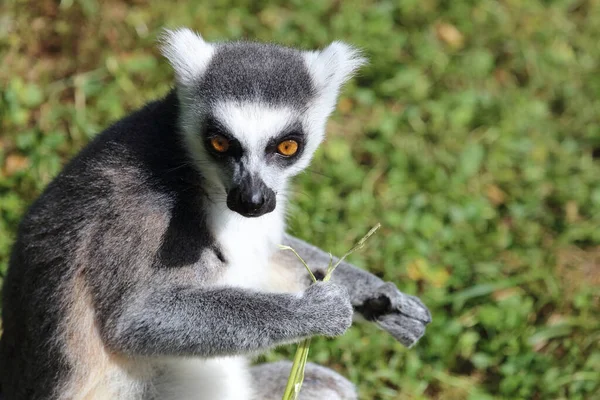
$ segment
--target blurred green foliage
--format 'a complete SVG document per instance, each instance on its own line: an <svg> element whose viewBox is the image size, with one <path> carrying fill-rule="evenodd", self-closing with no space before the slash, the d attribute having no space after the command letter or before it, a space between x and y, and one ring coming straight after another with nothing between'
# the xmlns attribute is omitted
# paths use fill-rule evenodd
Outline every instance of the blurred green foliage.
<svg viewBox="0 0 600 400"><path fill-rule="evenodd" d="M5 271L20 216L70 156L110 123L148 101L166 93L172 83L172 72L155 48L155 40L162 27L190 26L210 40L246 38L308 48L322 47L332 40L344 40L363 48L371 63L348 85L328 129L328 137L309 171L298 178L290 216L290 230L332 252L342 252L377 221L384 227L352 261L420 296L431 308L435 319L422 342L409 351L370 325L353 328L342 339L313 341L310 359L336 368L358 384L363 399L600 399L600 0L447 0L243 1L172 2L133 0L125 2L90 0L4 0L0 9L0 271ZM291 355L291 347L264 357L270 359Z"/></svg>

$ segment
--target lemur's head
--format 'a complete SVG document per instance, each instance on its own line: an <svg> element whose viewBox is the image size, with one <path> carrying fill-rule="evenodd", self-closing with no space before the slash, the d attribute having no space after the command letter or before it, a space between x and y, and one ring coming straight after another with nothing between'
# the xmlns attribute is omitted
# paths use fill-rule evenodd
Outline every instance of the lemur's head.
<svg viewBox="0 0 600 400"><path fill-rule="evenodd" d="M257 217L275 210L278 195L284 192L289 178L305 169L324 136L326 121L335 106L340 87L365 60L352 47L336 41L321 51L302 51L274 45L245 42L221 43L208 43L188 28L165 32L162 42L162 51L174 67L181 110L180 123L191 157L211 186L210 195L218 199L226 199L228 208L246 217Z"/></svg>

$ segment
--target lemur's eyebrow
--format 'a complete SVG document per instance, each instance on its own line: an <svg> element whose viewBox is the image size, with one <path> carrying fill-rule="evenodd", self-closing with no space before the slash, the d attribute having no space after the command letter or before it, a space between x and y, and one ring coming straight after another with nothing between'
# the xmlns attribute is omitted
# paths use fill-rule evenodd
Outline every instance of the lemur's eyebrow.
<svg viewBox="0 0 600 400"><path fill-rule="evenodd" d="M294 121L286 125L278 134L271 137L268 141L269 145L276 144L283 140L287 138L291 138L304 142L306 135L302 128L302 124L298 121Z"/></svg>
<svg viewBox="0 0 600 400"><path fill-rule="evenodd" d="M221 135L232 138L234 136L230 132L228 128L223 123L213 116L209 115L206 118L204 125L203 133L205 136L210 135Z"/></svg>

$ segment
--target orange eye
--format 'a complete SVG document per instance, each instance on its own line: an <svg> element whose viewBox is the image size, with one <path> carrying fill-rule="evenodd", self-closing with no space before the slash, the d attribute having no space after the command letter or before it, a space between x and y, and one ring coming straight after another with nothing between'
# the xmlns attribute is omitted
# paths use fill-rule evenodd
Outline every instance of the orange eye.
<svg viewBox="0 0 600 400"><path fill-rule="evenodd" d="M298 151L298 144L299 143L294 140L287 140L280 142L277 147L278 152L282 155L287 157L292 156Z"/></svg>
<svg viewBox="0 0 600 400"><path fill-rule="evenodd" d="M224 153L228 150L230 145L229 140L228 140L223 136L216 136L211 139L211 144L214 149L215 150L220 153Z"/></svg>

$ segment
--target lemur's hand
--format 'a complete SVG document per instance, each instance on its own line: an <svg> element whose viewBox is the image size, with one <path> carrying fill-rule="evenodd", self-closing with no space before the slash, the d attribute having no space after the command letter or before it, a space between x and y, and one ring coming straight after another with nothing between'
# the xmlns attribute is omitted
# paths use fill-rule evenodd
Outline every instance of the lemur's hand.
<svg viewBox="0 0 600 400"><path fill-rule="evenodd" d="M308 287L303 294L301 302L301 306L303 313L307 314L309 322L314 333L318 335L322 335L331 337L341 335L350 327L352 320L353 310L348 292L345 287L329 282L317 282Z"/></svg>
<svg viewBox="0 0 600 400"><path fill-rule="evenodd" d="M388 332L406 347L410 347L416 343L418 339L424 335L426 325L431 322L431 314L425 305L416 297L400 292L394 284L390 282L386 282L377 288L364 302L357 310L367 319L376 322L380 327Z"/></svg>

